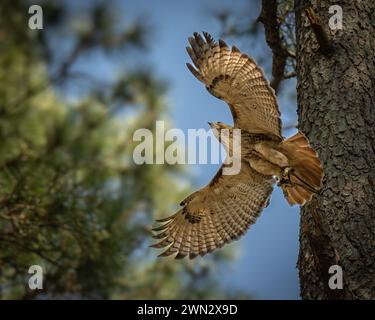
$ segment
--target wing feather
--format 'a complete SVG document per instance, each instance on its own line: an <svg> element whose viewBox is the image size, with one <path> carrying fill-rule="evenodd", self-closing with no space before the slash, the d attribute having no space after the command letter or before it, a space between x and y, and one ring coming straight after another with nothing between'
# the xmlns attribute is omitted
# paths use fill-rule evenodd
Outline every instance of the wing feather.
<svg viewBox="0 0 375 320"><path fill-rule="evenodd" d="M280 115L275 94L273 90L266 79L263 71L252 58L247 55L242 53L234 46L230 49L226 43L221 39L217 44L208 33L203 33L204 38L198 33L194 33L194 36L188 39L191 46L187 51L197 69L188 64L189 70L206 86L207 90L215 96L225 101L229 104L234 120L235 126L252 133L260 133L267 134L280 141L282 140Z"/></svg>
<svg viewBox="0 0 375 320"><path fill-rule="evenodd" d="M222 175L221 169L212 181L205 187L188 197L182 202L183 207L169 219L165 219L162 225L153 229L157 238L162 234L162 241L152 246L157 248L168 247L160 256L166 256L175 254L175 258L183 258L187 256L193 258L199 255L204 255L242 236L255 221L264 207L273 189L273 182L271 178L261 175L252 169L245 161L242 165L240 173L236 175Z"/></svg>

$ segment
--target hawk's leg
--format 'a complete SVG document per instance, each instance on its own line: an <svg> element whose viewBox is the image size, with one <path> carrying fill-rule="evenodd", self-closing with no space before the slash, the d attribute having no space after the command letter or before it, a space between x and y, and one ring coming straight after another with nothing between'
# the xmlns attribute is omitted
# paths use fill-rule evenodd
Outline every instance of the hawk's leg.
<svg viewBox="0 0 375 320"><path fill-rule="evenodd" d="M294 172L294 168L290 167L286 167L282 172L282 173L277 184L277 185L282 187L282 189L286 188L287 187L300 186L313 193L317 193L318 191L313 187L309 184L307 183L299 177ZM291 179L291 173L293 178L294 177L300 182L292 181Z"/></svg>
<svg viewBox="0 0 375 320"><path fill-rule="evenodd" d="M294 172L294 168L288 167L286 167L282 172L277 184L279 186L283 186L287 187L288 186L292 186L291 178L290 177L290 173L292 173Z"/></svg>

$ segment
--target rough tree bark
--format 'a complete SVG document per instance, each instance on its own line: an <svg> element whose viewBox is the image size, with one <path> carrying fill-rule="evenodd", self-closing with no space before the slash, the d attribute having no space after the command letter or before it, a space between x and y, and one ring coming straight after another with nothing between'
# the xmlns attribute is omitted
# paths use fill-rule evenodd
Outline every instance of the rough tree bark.
<svg viewBox="0 0 375 320"><path fill-rule="evenodd" d="M375 195L375 155L375 109L375 1L345 0L338 1L320 0L295 0L297 51L297 85L299 128L307 135L319 154L323 164L325 176L323 190L301 209L300 250L298 264L301 286L301 296L305 299L375 299L375 213L374 209ZM319 40L322 36L317 28L313 28L306 13L307 7L312 7L319 22L332 46L332 53L322 50ZM344 286L342 290L331 290L328 285L329 276L328 270L331 265L342 266ZM342 6L343 16L343 30L331 30L328 23L330 17L329 6L336 4Z"/></svg>

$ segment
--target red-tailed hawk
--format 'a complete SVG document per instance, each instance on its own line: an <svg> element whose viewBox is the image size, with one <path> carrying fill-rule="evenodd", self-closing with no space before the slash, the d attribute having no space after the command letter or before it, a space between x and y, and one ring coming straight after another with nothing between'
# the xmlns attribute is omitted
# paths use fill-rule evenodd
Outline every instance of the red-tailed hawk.
<svg viewBox="0 0 375 320"><path fill-rule="evenodd" d="M168 247L160 256L168 256L174 254L176 258L194 257L208 253L242 236L256 220L263 208L267 206L276 179L290 205L297 204L303 205L311 199L312 195L321 189L323 174L321 163L315 151L309 145L309 141L301 131L287 139L282 138L280 114L275 94L266 79L263 72L250 57L242 53L234 46L230 49L222 39L217 44L209 34L203 32L204 38L196 32L189 40L190 46L187 51L194 65L187 64L188 68L198 80L202 82L210 93L228 103L234 120L234 127L219 122L210 124L216 136L229 152L234 129L241 129L241 171L235 175L223 175L224 164L209 184L205 187L189 196L181 202L181 209L173 215L158 221L162 224L154 228L154 238L162 240L151 246L157 248ZM219 134L223 128L228 133L225 138Z"/></svg>

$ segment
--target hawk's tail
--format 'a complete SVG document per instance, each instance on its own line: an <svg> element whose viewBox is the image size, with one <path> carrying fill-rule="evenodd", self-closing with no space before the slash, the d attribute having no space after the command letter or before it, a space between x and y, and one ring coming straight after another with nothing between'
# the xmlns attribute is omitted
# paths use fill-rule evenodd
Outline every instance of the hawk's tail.
<svg viewBox="0 0 375 320"><path fill-rule="evenodd" d="M323 168L316 152L312 149L306 136L301 132L298 133L282 142L282 147L285 150L289 160L290 166L289 172L286 172L285 176L281 178L280 184L283 190L285 196L290 205L298 204L303 205L312 198L313 193L317 193L320 189L322 185L323 175Z"/></svg>

